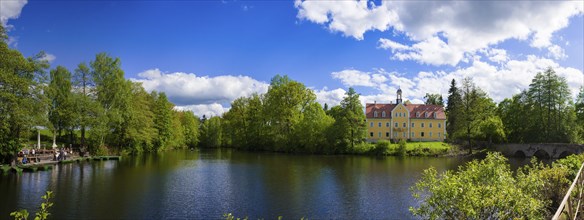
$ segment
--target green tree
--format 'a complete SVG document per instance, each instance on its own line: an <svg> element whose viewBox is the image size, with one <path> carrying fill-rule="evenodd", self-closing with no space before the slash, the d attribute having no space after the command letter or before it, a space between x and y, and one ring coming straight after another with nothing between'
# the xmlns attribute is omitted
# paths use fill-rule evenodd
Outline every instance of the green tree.
<svg viewBox="0 0 584 220"><path fill-rule="evenodd" d="M572 97L565 78L558 76L552 68L548 68L545 72L536 74L530 85L527 94L527 104L532 115L536 117L530 131L531 132L540 134L533 137L532 142L569 142L574 140L573 132L574 124L574 110L571 101Z"/></svg>
<svg viewBox="0 0 584 220"><path fill-rule="evenodd" d="M302 115L300 122L296 125L294 137L295 137L297 147L299 148L298 151L305 152L313 153L320 152L325 152L324 148L327 144L326 133L330 126L331 127L334 122L334 120L331 116L327 115L320 104L316 102L313 102L306 108Z"/></svg>
<svg viewBox="0 0 584 220"><path fill-rule="evenodd" d="M43 92L46 84L46 69L49 64L41 59L44 55L42 52L31 58L25 58L20 52L9 48L6 42L7 38L3 26L0 24L0 132L0 162L7 163L13 160L16 153L21 147L22 142L28 132L33 126L40 125L46 122L46 99Z"/></svg>
<svg viewBox="0 0 584 220"><path fill-rule="evenodd" d="M462 128L455 132L455 136L465 137L467 141L469 151L472 155L472 139L482 136L480 128L481 122L491 116L495 113L495 105L492 100L487 95L487 94L475 85L470 78L466 78L463 80L461 93L462 97L461 107L457 117L460 117L460 121L457 122Z"/></svg>
<svg viewBox="0 0 584 220"><path fill-rule="evenodd" d="M157 135L155 141L155 147L159 150L164 150L168 145L169 140L172 138L173 121L172 116L172 110L173 106L168 100L165 93L157 93L153 92L152 95L155 99L153 108L154 116L154 124L157 131Z"/></svg>
<svg viewBox="0 0 584 220"><path fill-rule="evenodd" d="M353 88L349 88L343 100L341 101L340 106L332 107L330 113L335 120L335 121L328 136L332 139L330 142L338 146L337 151L343 152L354 149L356 143L360 143L364 140L366 131L365 116L362 105L359 99L359 94L357 94Z"/></svg>
<svg viewBox="0 0 584 220"><path fill-rule="evenodd" d="M456 85L456 81L453 79L449 90L448 101L447 99L448 104L446 107L447 122L446 126L446 130L448 135L448 139L452 141L455 137L454 135L460 128L459 124L460 118L460 110L462 102L462 98L459 90Z"/></svg>
<svg viewBox="0 0 584 220"><path fill-rule="evenodd" d="M77 68L74 72L72 79L72 84L75 88L73 95L73 103L75 111L76 120L75 124L79 127L81 134L81 146L86 148L86 129L91 126L95 115L96 105L94 98L96 97L91 97L90 92L95 85L93 82L93 77L92 77L90 68L88 67L86 63L80 63Z"/></svg>
<svg viewBox="0 0 584 220"><path fill-rule="evenodd" d="M480 130L483 138L487 139L489 143L489 147L493 147L492 146L493 141L499 142L505 140L506 137L503 122L502 122L500 117L495 115L490 115L485 119L480 122L479 127Z"/></svg>
<svg viewBox="0 0 584 220"><path fill-rule="evenodd" d="M198 118L194 115L192 111L184 111L182 112L178 112L183 130L184 133L185 143L187 147L192 148L196 147L199 142L199 122Z"/></svg>
<svg viewBox="0 0 584 220"><path fill-rule="evenodd" d="M140 83L132 83L132 97L129 109L129 117L127 120L127 131L126 142L130 148L129 150L135 152L150 151L154 150L155 138L157 137L158 131L155 127L154 121L155 115L153 109L152 110L154 100L152 96L144 90Z"/></svg>
<svg viewBox="0 0 584 220"><path fill-rule="evenodd" d="M72 88L71 81L71 74L64 66L57 66L57 68L50 71L50 78L51 78L47 93L50 100L49 117L53 130L53 143L55 143L57 136L61 136L63 130L69 128L71 131L74 126L74 123L72 115L74 111L71 92Z"/></svg>
<svg viewBox="0 0 584 220"><path fill-rule="evenodd" d="M204 121L201 127L201 137L200 146L208 148L216 148L221 147L223 142L222 121L220 117L214 116Z"/></svg>
<svg viewBox="0 0 584 220"><path fill-rule="evenodd" d="M97 145L102 146L107 145L119 147L127 134L127 128L124 124L127 116L131 92L131 83L124 78L124 73L121 67L121 61L117 58L113 58L104 53L99 53L90 64L92 71L91 73L95 87L96 99L100 105L99 123L92 128L92 133L96 135Z"/></svg>
<svg viewBox="0 0 584 220"><path fill-rule="evenodd" d="M424 98L426 99L425 104L428 105L444 105L443 99L441 94L434 94L426 93L425 97Z"/></svg>
<svg viewBox="0 0 584 220"><path fill-rule="evenodd" d="M264 112L267 122L270 140L273 141L274 150L279 151L290 151L291 144L295 126L300 120L302 116L302 112L306 109L309 104L315 101L316 97L312 91L304 86L302 83L292 80L287 76L276 75L272 80L268 91L265 96L264 108Z"/></svg>

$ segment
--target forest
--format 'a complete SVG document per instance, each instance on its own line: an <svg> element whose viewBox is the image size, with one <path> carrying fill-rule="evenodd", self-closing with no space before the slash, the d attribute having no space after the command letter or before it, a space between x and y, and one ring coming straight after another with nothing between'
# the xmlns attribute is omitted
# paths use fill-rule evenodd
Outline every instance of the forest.
<svg viewBox="0 0 584 220"><path fill-rule="evenodd" d="M286 76L277 75L272 78L267 93L238 98L231 103L231 108L221 116L210 117L194 115L191 111L178 111L163 92L147 92L140 83L127 80L121 67L121 60L101 52L88 62L82 62L73 71L61 66L51 69L42 52L32 57L25 57L17 50L9 48L4 28L0 27L0 157L2 163L8 163L40 129L50 130L56 141L82 147L93 154L122 153L135 153L183 148L206 147L228 147L247 150L308 153L340 154L357 152L372 145L365 142L366 130L364 108L359 99L359 95L353 88L349 88L340 104L330 108L317 102L315 93L303 84ZM584 139L584 89L580 88L578 96L574 100L565 80L550 69L537 74L528 88L497 104L469 78L463 79L460 87L453 78L445 103L440 94L427 94L425 103L432 104L446 104L448 141L465 146L472 152L472 146L505 142L519 143L548 142L581 143Z"/></svg>

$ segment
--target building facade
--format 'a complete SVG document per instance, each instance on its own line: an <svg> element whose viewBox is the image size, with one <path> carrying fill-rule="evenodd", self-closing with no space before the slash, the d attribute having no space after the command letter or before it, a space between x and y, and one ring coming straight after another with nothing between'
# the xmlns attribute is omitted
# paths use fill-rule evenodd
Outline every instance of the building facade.
<svg viewBox="0 0 584 220"><path fill-rule="evenodd" d="M366 110L367 134L367 140L371 142L375 142L379 140L387 140L398 141L402 139L414 141L444 141L446 132L446 117L443 106L439 105L411 104L402 103L402 91L398 88L396 102L383 104L379 103L366 103Z"/></svg>

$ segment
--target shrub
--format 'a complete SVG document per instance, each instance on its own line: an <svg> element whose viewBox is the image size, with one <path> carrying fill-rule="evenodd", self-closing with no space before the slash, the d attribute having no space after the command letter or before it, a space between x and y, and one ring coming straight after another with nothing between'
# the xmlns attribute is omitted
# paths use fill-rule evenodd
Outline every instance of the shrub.
<svg viewBox="0 0 584 220"><path fill-rule="evenodd" d="M406 153L406 148L407 144L405 140L404 141L403 139L398 142L398 155L401 156L405 156L407 152Z"/></svg>
<svg viewBox="0 0 584 220"><path fill-rule="evenodd" d="M375 146L371 151L372 154L380 156L387 154L387 150L389 149L390 144L388 141L384 140L379 140L375 145Z"/></svg>

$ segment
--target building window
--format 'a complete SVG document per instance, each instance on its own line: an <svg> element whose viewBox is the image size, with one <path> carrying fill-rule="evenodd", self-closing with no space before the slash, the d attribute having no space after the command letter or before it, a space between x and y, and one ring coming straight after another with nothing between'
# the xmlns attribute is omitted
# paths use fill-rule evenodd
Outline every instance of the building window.
<svg viewBox="0 0 584 220"><path fill-rule="evenodd" d="M425 118L428 118L428 114L427 111L424 115Z"/></svg>
<svg viewBox="0 0 584 220"><path fill-rule="evenodd" d="M386 118L384 117L386 117L386 112L384 111L382 111L382 117Z"/></svg>
<svg viewBox="0 0 584 220"><path fill-rule="evenodd" d="M373 137L373 132L370 132L370 136Z"/></svg>
<svg viewBox="0 0 584 220"><path fill-rule="evenodd" d="M374 111L374 116L375 118L378 117L378 112L376 111Z"/></svg>
<svg viewBox="0 0 584 220"><path fill-rule="evenodd" d="M374 125L374 123L372 122L370 122L370 127L373 127Z"/></svg>
<svg viewBox="0 0 584 220"><path fill-rule="evenodd" d="M412 121L411 125L412 129L414 127L414 123Z"/></svg>
<svg viewBox="0 0 584 220"><path fill-rule="evenodd" d="M438 133L438 137L441 137L441 133L439 131Z"/></svg>
<svg viewBox="0 0 584 220"><path fill-rule="evenodd" d="M411 137L409 138L414 138L414 134L416 133L412 132L411 133Z"/></svg>
<svg viewBox="0 0 584 220"><path fill-rule="evenodd" d="M380 121L378 124L378 127L382 127L382 123Z"/></svg>
<svg viewBox="0 0 584 220"><path fill-rule="evenodd" d="M433 127L431 122L430 124L429 122L429 127L432 128Z"/></svg>
<svg viewBox="0 0 584 220"><path fill-rule="evenodd" d="M395 126L396 127L398 127L398 123L396 121Z"/></svg>
<svg viewBox="0 0 584 220"><path fill-rule="evenodd" d="M406 135L406 132L403 132L403 136L405 139Z"/></svg>
<svg viewBox="0 0 584 220"><path fill-rule="evenodd" d="M438 128L441 128L441 123L438 123Z"/></svg>
<svg viewBox="0 0 584 220"><path fill-rule="evenodd" d="M393 133L394 135L394 137L397 137L397 132Z"/></svg>
<svg viewBox="0 0 584 220"><path fill-rule="evenodd" d="M421 132L421 137L424 137L424 132ZM372 133L371 132L371 134L372 134Z"/></svg>
<svg viewBox="0 0 584 220"><path fill-rule="evenodd" d="M378 137L381 138L382 137L382 133L380 132L378 132Z"/></svg>
<svg viewBox="0 0 584 220"><path fill-rule="evenodd" d="M386 123L386 127L390 127L390 123L388 123L390 122Z"/></svg>
<svg viewBox="0 0 584 220"><path fill-rule="evenodd" d="M397 117L398 115L398 113L396 112L394 117Z"/></svg>
<svg viewBox="0 0 584 220"><path fill-rule="evenodd" d="M432 137L432 132L429 132L429 137Z"/></svg>
<svg viewBox="0 0 584 220"><path fill-rule="evenodd" d="M386 137L389 137L390 135L390 133L388 132L386 132Z"/></svg>
<svg viewBox="0 0 584 220"><path fill-rule="evenodd" d="M437 113L435 111L433 114L434 119L435 118L437 118Z"/></svg>
<svg viewBox="0 0 584 220"><path fill-rule="evenodd" d="M424 128L424 123L421 123L421 127Z"/></svg>
<svg viewBox="0 0 584 220"><path fill-rule="evenodd" d="M404 121L403 126L404 127L406 127L406 123Z"/></svg>
<svg viewBox="0 0 584 220"><path fill-rule="evenodd" d="M419 118L420 117L420 113L418 112L416 112L416 118Z"/></svg>

